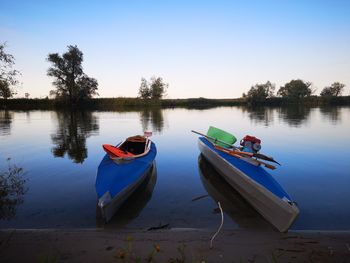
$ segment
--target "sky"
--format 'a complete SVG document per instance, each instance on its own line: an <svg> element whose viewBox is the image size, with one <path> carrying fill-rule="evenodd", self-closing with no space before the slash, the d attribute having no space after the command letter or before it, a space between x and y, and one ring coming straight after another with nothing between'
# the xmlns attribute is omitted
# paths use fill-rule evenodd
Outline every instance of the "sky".
<svg viewBox="0 0 350 263"><path fill-rule="evenodd" d="M65 53L68 45L76 45L84 54L83 68L86 74L98 80L100 97L137 97L142 77L149 79L153 76L161 76L169 85L166 98L193 98L197 97L218 98L238 98L253 85L270 81L276 85L276 89L293 79L300 79L311 82L317 94L325 87L336 81L346 84L344 95L349 95L350 85L350 1L277 0L273 1L236 0L228 1L217 0L207 1L127 0L113 1L32 1L0 0L0 43L7 42L7 51L16 57L16 69L21 71L21 85L17 89L19 98L28 92L31 97L46 97L54 87L50 83L54 80L46 75L49 64L46 60L49 53Z"/></svg>

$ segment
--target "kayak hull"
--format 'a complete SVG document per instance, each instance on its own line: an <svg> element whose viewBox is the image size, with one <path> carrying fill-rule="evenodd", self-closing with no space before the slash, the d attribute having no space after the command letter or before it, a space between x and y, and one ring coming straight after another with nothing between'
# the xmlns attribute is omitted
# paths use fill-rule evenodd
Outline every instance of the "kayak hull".
<svg viewBox="0 0 350 263"><path fill-rule="evenodd" d="M124 202L128 199L143 182L147 177L152 168L156 154L156 147L152 141L148 154L141 157L121 162L119 161L113 160L106 154L102 160L98 168L95 186L98 198L98 206L102 216L106 222L110 221L113 216Z"/></svg>
<svg viewBox="0 0 350 263"><path fill-rule="evenodd" d="M247 167L253 165L244 161L217 150L216 150L212 144L202 137L203 138L199 138L198 145L202 154L214 167L225 180L234 188L270 223L281 232L286 232L299 214L299 210L297 206L272 177L261 167ZM264 177L263 181L259 182L246 171L250 171L251 168L258 176ZM243 169L246 165L247 169Z"/></svg>
<svg viewBox="0 0 350 263"><path fill-rule="evenodd" d="M102 205L102 202L99 201L100 212L105 221L106 222L110 221L114 215L124 203L138 188L145 180L147 176L152 169L151 165L148 170L139 178L139 180L132 184L131 184L125 188L110 200L106 205Z"/></svg>

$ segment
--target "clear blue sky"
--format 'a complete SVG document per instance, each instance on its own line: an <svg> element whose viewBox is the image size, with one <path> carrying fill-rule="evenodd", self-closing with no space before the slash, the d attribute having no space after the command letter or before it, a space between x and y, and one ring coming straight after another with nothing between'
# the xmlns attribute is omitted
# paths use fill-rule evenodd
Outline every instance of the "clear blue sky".
<svg viewBox="0 0 350 263"><path fill-rule="evenodd" d="M100 97L136 96L141 77L149 78L154 75L163 77L169 84L168 98L204 97L215 98L226 98L239 97L254 84L270 80L278 87L293 79L299 78L312 82L318 94L322 88L336 81L346 84L345 94L349 94L350 82L350 1L306 1L302 0L250 1L149 1L145 0L113 1L15 1L0 0L0 42L7 42L7 51L16 56L16 66L23 74L21 78L22 86L18 91L21 97L26 91L33 97L44 97L53 89L50 78L46 74L49 63L45 61L48 53L65 52L67 45L77 45L84 53L84 70L90 76L98 79Z"/></svg>

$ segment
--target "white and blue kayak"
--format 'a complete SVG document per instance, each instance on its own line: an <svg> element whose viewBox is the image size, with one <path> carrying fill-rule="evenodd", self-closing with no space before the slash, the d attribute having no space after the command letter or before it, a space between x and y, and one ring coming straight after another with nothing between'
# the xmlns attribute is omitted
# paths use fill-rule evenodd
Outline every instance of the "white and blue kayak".
<svg viewBox="0 0 350 263"><path fill-rule="evenodd" d="M202 154L214 167L225 180L234 188L238 191L240 195L244 198L270 223L281 232L286 232L299 214L299 210L296 204L276 180L263 168L258 163L254 163L254 158L238 158L220 150L210 141L204 137L199 137L198 144L200 150Z"/></svg>
<svg viewBox="0 0 350 263"><path fill-rule="evenodd" d="M98 168L95 186L98 198L98 206L100 209L102 217L108 222L120 207L144 181L152 167L156 154L156 147L154 143L146 137L140 136L134 136L128 138L117 146L103 145L104 148L107 153L102 160Z"/></svg>

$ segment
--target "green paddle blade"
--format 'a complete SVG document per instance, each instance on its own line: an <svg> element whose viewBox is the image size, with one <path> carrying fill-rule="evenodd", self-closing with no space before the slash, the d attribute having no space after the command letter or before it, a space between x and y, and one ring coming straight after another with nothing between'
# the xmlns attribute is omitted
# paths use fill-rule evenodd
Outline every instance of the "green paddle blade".
<svg viewBox="0 0 350 263"><path fill-rule="evenodd" d="M211 139L209 139L209 140L218 145L222 147L229 148L228 144L230 145L234 144L237 140L234 135L231 134L227 132L212 126L210 126L207 132L207 136L217 139L218 141ZM221 143L220 141L225 142L225 143ZM226 142L227 144L225 144Z"/></svg>

